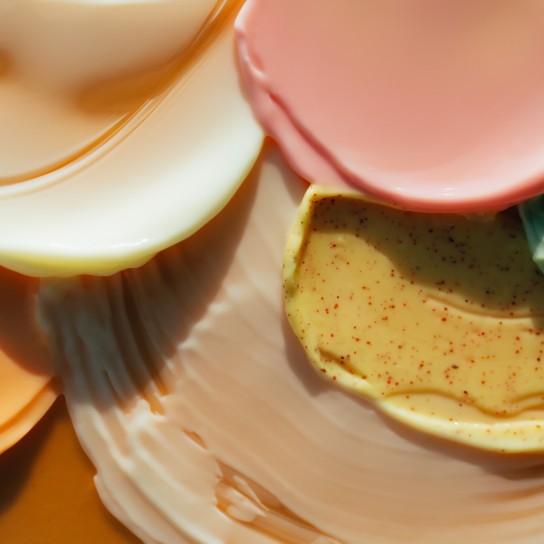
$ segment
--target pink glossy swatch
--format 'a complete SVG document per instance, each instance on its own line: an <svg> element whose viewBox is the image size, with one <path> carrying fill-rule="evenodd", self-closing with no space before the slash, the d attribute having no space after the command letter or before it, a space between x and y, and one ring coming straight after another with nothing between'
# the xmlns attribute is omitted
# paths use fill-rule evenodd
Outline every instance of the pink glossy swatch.
<svg viewBox="0 0 544 544"><path fill-rule="evenodd" d="M241 70L256 114L270 135L278 141L291 166L310 182L361 190L413 210L466 212L500 209L544 191L544 2L537 0L357 0L248 0L236 22Z"/></svg>

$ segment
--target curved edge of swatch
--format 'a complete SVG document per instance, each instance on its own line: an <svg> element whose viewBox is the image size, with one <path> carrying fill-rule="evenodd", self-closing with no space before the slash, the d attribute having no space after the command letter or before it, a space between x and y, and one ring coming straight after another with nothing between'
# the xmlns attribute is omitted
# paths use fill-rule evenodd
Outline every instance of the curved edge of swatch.
<svg viewBox="0 0 544 544"><path fill-rule="evenodd" d="M252 25L251 18L257 1L249 0L242 8L235 22L240 71L255 114L266 131L277 143L292 168L301 176L309 182L372 195L399 207L418 212L443 213L464 213L497 211L516 204L541 193L543 189L543 168L530 168L521 174L521 179L515 179L502 175L472 176L467 172L459 187L437 186L436 190L430 190L428 184L417 186L418 172L395 173L381 172L370 166L363 171L346 163L332 147L320 139L319 134L312 132L275 90L262 67L259 59L251 50L249 43L249 30ZM422 173L427 178L433 175L433 169ZM443 175L437 170L435 179L440 179Z"/></svg>
<svg viewBox="0 0 544 544"><path fill-rule="evenodd" d="M55 174L52 179L36 179L36 184L14 192L8 187L0 195L0 239L0 264L19 273L38 277L84 274L109 275L123 269L142 265L158 252L192 235L218 213L238 190L259 156L264 135L243 95L236 66L232 23L234 14L228 13L220 22L215 39L163 99L145 108L101 148ZM28 217L36 218L32 226L28 223Z"/></svg>
<svg viewBox="0 0 544 544"><path fill-rule="evenodd" d="M44 380L43 384L37 383L31 388L27 392L26 396L22 399L22 407L14 407L13 411L9 413L4 413L0 423L0 454L12 447L27 434L28 434L47 412L58 397L59 393L57 386L54 380Z"/></svg>

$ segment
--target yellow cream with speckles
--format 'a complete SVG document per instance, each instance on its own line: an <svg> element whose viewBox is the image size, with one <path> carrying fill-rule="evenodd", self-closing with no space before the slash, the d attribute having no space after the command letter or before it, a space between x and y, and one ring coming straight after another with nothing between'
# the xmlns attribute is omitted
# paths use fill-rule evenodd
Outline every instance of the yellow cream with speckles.
<svg viewBox="0 0 544 544"><path fill-rule="evenodd" d="M355 195L336 193L316 187L310 188L302 204L288 240L284 266L284 283L287 315L310 359L325 377L365 397L391 415L418 429L479 447L502 451L527 451L544 449L544 278L532 263L519 222L502 214L489 221L472 221L462 216L418 214L390 208Z"/></svg>

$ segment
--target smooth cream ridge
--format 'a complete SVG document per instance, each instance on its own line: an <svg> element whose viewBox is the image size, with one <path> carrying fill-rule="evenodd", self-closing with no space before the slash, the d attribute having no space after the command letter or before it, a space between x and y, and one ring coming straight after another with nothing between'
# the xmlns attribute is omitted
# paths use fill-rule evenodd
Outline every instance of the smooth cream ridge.
<svg viewBox="0 0 544 544"><path fill-rule="evenodd" d="M46 80L38 72L29 87L49 104L34 103L35 96L12 92L12 77L27 84L17 70L27 67L15 53L8 59L4 77L0 79L0 93L5 91L16 104L3 115L23 116L12 121L16 131L23 126L39 144L35 155L27 150L43 171L25 180L0 187L0 265L33 276L88 274L111 274L122 269L143 264L157 252L194 233L226 204L250 171L262 145L263 133L253 116L240 86L234 47L233 22L240 0L221 2L169 1L130 5L75 3L65 12L65 2L0 3L6 14L5 21L20 18L20 26L36 15L37 23L45 17L42 11L69 27L54 36L56 47L42 48L43 60L61 67L82 61L78 47L66 48L71 21L96 32L92 38L99 42L102 29L110 42L118 38L116 31L131 32L126 27L128 14L135 14L135 26L162 22L166 33L156 42L164 46L153 54L163 59L159 65L149 64L153 59L144 58L135 69L123 55L112 55L112 63L128 62L127 73L109 75L107 66L83 103L74 104L66 95L77 82L59 76L59 85L65 85L51 98ZM64 154L60 164L41 164L39 158L42 151L48 156L48 141L57 142ZM71 130L88 120L107 123L97 130L94 124L85 137ZM86 43L81 55L100 54L100 48L78 27ZM170 14L175 20L185 13L187 20L178 37L171 29ZM43 116L26 118L25 100L29 99L41 113L51 106ZM28 48L39 43L12 44L23 57ZM6 135L8 142L15 142L11 152L16 159L19 149L17 140ZM131 48L133 36L117 46ZM63 137L75 138L67 148ZM122 110L106 111L110 103ZM43 132L42 121L53 133ZM62 132L62 138L56 140L55 130ZM6 121L2 130L12 130ZM58 101L65 101L60 113Z"/></svg>
<svg viewBox="0 0 544 544"><path fill-rule="evenodd" d="M419 541L423 544L493 541L497 543L532 542L544 529L541 513L543 476L534 466L539 457L497 456L444 445L382 418L369 406L319 377L309 364L284 315L280 269L286 233L302 197L305 185L285 166L274 148L268 148L260 165L225 210L194 237L158 256L145 267L108 278L63 280L43 286L40 296L42 313L60 361L59 371L77 434L98 472L95 485L108 508L144 542L261 543L359 543L365 539L377 544Z"/></svg>

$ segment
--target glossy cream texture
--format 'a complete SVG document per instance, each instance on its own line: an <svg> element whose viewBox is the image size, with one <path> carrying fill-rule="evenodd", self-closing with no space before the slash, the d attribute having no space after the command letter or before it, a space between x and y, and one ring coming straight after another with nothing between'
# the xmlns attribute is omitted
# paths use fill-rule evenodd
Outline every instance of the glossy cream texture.
<svg viewBox="0 0 544 544"><path fill-rule="evenodd" d="M544 51L544 4L538 0L462 0L458 2L426 0L342 0L334 3L326 0L248 0L236 22L241 66L255 112L269 133L277 140L291 165L310 182L360 190L417 211L469 211L499 209L543 191L544 145L541 135L544 128L544 69L541 61Z"/></svg>
<svg viewBox="0 0 544 544"><path fill-rule="evenodd" d="M0 265L28 275L107 274L145 262L158 251L194 233L226 204L256 160L263 136L241 91L235 57L232 20L241 2L181 1L166 0L138 2L56 2L52 1L0 2L3 68L0 78L0 98L10 106L1 111L0 136L8 145L1 146L4 186L0 188Z"/></svg>
<svg viewBox="0 0 544 544"><path fill-rule="evenodd" d="M506 452L544 451L544 416L542 409L544 394L544 347L542 313L544 298L544 278L532 261L520 222L499 213L491 218L472 220L460 215L415 213L394 209L353 194L343 194L314 186L308 190L291 229L284 261L284 284L287 315L311 360L323 376L374 402L377 407L418 429L481 448Z"/></svg>
<svg viewBox="0 0 544 544"><path fill-rule="evenodd" d="M97 2L76 0L62 1L25 0L17 2L2 0L0 7L0 97L4 106L1 113L2 139L0 180L3 184L32 178L38 173L50 171L67 162L88 146L96 145L103 134L134 109L134 102L147 100L165 73L168 62L192 42L214 7L215 0L161 0L138 2L109 1Z"/></svg>
<svg viewBox="0 0 544 544"><path fill-rule="evenodd" d="M436 543L534 543L543 532L544 478L539 468L528 468L539 459L485 455L449 446L398 426L356 398L318 376L291 331L284 314L280 271L286 233L303 195L304 183L294 177L274 149L269 148L255 171L224 211L192 238L159 255L141 269L127 271L109 278L85 278L44 283L40 293L41 314L56 351L69 407L78 436L97 469L96 486L108 508L145 542L254 543Z"/></svg>

